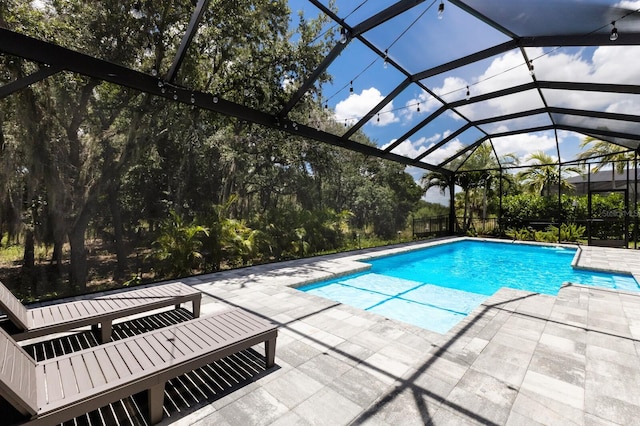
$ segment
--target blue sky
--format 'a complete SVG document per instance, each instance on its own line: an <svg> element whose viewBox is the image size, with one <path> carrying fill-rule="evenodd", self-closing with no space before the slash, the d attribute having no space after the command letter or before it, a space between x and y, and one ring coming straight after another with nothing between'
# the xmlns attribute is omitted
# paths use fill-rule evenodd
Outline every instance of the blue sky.
<svg viewBox="0 0 640 426"><path fill-rule="evenodd" d="M426 1L410 11L366 33L366 37L381 51L388 50L389 57L413 74L432 67L505 42L507 37L446 1L443 19L436 18L439 1ZM357 40L353 39L329 69L334 81L322 87L337 122L350 124L361 118L406 77L390 65L385 67L382 59ZM535 75L538 80L637 84L640 73L640 47L608 46L595 48L525 49L535 66ZM520 50L514 50L422 81L426 86L447 101L465 99L468 85L471 96L533 81ZM439 107L440 103L413 83L361 129L379 146L384 148ZM544 94L549 105L569 108L598 110L609 112L623 112L640 108L640 97L633 95L617 95L598 93L574 93L547 89ZM414 157L464 125L465 121L451 113L445 113L393 150L397 153ZM457 111L472 120L541 107L543 103L535 90L491 101L466 105ZM530 153L541 150L556 158L558 154L553 130L492 140L499 155L514 153L524 162ZM336 2L339 16L348 16L346 23L353 25L393 3L379 0L360 2L342 0ZM430 163L436 164L480 137L481 131L471 129L424 159ZM560 131L557 136L560 142L560 158L564 161L575 158L584 135ZM487 131L509 130L550 123L547 115L487 125ZM318 10L306 0L289 0L292 12L302 9L308 17L317 16ZM615 5L629 9L640 9L640 1L623 1ZM423 170L407 168L416 179L423 174ZM438 195L430 193L427 198L437 201L443 200Z"/></svg>

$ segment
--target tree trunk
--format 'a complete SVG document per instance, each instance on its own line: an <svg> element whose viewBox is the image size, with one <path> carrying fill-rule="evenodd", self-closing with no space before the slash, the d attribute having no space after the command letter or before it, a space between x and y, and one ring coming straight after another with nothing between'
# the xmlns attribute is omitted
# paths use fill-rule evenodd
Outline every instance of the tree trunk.
<svg viewBox="0 0 640 426"><path fill-rule="evenodd" d="M463 227L464 227L463 231L466 232L467 230L467 218L469 199L469 188L467 188L464 192L464 201L463 222Z"/></svg>
<svg viewBox="0 0 640 426"><path fill-rule="evenodd" d="M615 168L615 164L613 164L612 169L612 174L611 179L612 189L615 189L616 187L615 176L616 172Z"/></svg>
<svg viewBox="0 0 640 426"><path fill-rule="evenodd" d="M35 259L35 247L34 234L33 230L29 229L26 232L25 239L23 260L22 271L23 282L31 284L34 275Z"/></svg>
<svg viewBox="0 0 640 426"><path fill-rule="evenodd" d="M69 226L69 232L68 236L70 245L70 283L73 288L82 293L86 292L88 275L88 252L85 245L85 235L91 216L96 201L96 197L89 197L86 201L83 208L71 226Z"/></svg>
<svg viewBox="0 0 640 426"><path fill-rule="evenodd" d="M69 280L72 288L84 293L87 287L88 269L88 264L87 257L88 253L85 244L84 227L75 226L69 234L69 239L71 251L70 258L70 273Z"/></svg>
<svg viewBox="0 0 640 426"><path fill-rule="evenodd" d="M120 205L118 201L118 189L114 187L110 186L108 190L108 196L110 209L114 228L115 248L117 261L116 268L114 272L114 280L119 280L124 277L124 273L126 269L127 257L124 243L122 217Z"/></svg>

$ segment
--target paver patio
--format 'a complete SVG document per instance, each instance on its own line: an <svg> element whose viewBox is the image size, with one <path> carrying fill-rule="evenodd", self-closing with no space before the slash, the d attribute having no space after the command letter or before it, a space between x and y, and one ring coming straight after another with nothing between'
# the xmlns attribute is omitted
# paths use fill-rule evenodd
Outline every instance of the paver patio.
<svg viewBox="0 0 640 426"><path fill-rule="evenodd" d="M297 291L288 286L343 273L357 266L356 259L380 254L380 249L353 256L334 256L238 270L187 280L205 293L204 313L226 303L246 308L281 323L276 360L279 368L249 385L175 421L169 418L165 422L178 425L195 424L314 424L321 425L354 424L388 425L457 424L578 424L640 424L640 295L578 285L565 285L556 297L503 288L444 336ZM630 250L583 247L578 266L639 273L640 253ZM385 251L404 250L406 246Z"/></svg>
<svg viewBox="0 0 640 426"><path fill-rule="evenodd" d="M277 322L280 326L276 352L276 368L251 373L231 390L209 399L197 398L164 418L163 425L341 425L352 424L385 425L461 424L528 425L542 424L585 425L640 424L640 293L628 293L567 283L556 297L503 288L446 334L442 335L295 290L291 285L323 279L364 267L358 260L385 253L421 247L432 243L420 243L246 268L181 280L203 291L202 315L235 305ZM630 250L584 247L577 266L595 265L604 269L640 273L640 253Z"/></svg>

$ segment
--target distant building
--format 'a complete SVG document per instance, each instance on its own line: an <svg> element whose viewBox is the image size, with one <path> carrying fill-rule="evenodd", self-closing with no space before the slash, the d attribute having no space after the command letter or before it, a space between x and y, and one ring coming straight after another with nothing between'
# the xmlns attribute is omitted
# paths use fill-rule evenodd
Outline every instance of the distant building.
<svg viewBox="0 0 640 426"><path fill-rule="evenodd" d="M592 191L622 190L627 189L628 184L629 194L633 194L635 190L634 178L636 181L640 176L640 169L630 169L628 175L626 170L622 173L613 173L611 169L606 170L601 170L597 173L585 174L581 176L574 176L566 180L574 186L574 195L586 195L589 189ZM638 187L640 191L640 182L638 182Z"/></svg>

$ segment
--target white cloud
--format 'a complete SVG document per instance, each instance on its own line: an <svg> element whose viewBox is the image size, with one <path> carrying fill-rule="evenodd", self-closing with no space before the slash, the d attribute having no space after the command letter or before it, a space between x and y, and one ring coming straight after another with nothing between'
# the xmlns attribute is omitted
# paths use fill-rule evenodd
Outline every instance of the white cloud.
<svg viewBox="0 0 640 426"><path fill-rule="evenodd" d="M556 143L554 135L550 133L522 134L492 139L496 152L500 157L511 153L519 157L522 163L527 156L532 153L538 151L547 151L552 149L556 150Z"/></svg>
<svg viewBox="0 0 640 426"><path fill-rule="evenodd" d="M359 120L372 110L377 104L381 102L384 98L378 89L373 87L364 90L359 94L355 93L351 93L349 97L336 104L335 111L335 119L340 122L347 120L351 123ZM384 126L400 121L393 111L393 102L390 102L380 111L381 112L369 121L374 125L380 126Z"/></svg>

